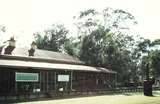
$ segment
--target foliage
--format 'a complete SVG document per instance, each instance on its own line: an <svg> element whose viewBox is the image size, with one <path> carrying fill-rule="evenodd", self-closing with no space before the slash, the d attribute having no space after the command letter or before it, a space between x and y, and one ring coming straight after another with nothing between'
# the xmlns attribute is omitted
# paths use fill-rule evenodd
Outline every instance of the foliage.
<svg viewBox="0 0 160 104"><path fill-rule="evenodd" d="M6 27L1 25L0 26L0 31L5 32L6 32Z"/></svg>
<svg viewBox="0 0 160 104"><path fill-rule="evenodd" d="M155 72L155 76L157 77L160 76L160 66L159 68L160 64L160 51L156 50L157 51L153 51L151 52L152 56L151 55L152 62L152 66Z"/></svg>
<svg viewBox="0 0 160 104"><path fill-rule="evenodd" d="M149 63L149 71L151 76L157 77L157 75L160 75L159 70L160 69L156 66L158 65L160 60L159 60L158 56L159 58L158 54L159 56L158 52L159 54L160 50L158 50L158 48L160 45L159 39L152 41L148 39L143 39L138 43L137 47L137 51L138 50L140 54L141 52L141 57L139 57L139 59L141 62L141 70L143 74L142 73L143 77L146 73L147 64Z"/></svg>
<svg viewBox="0 0 160 104"><path fill-rule="evenodd" d="M119 9L106 8L101 12L99 12L93 9L89 9L84 11L81 11L79 15L74 17L74 18L76 21L76 23L75 24L78 30L78 32L79 38L83 38L83 36L88 35L93 31L99 28L99 26L105 27L104 28L108 31L112 31L113 33L118 32L118 33L123 31L120 30L126 30L130 29L130 26L134 24L137 24L137 21L136 21L134 16L131 14L123 10Z"/></svg>
<svg viewBox="0 0 160 104"><path fill-rule="evenodd" d="M134 77L134 79L137 79L137 76L135 76L136 71L137 67L137 63L133 60L132 59L132 54L130 51L133 44L134 40L132 36L128 36L120 34L118 35L112 34L114 33L109 33L104 27L100 27L100 28L94 31L89 35L84 37L80 53L80 59L87 63L86 64L94 66L97 66L109 68L118 72L119 76L119 80L123 80L123 82L125 78L128 82L129 81L129 77Z"/></svg>
<svg viewBox="0 0 160 104"><path fill-rule="evenodd" d="M7 32L6 31L6 27L1 25L0 26L0 46L2 43L3 38L2 40L3 37L3 35L2 37L3 33Z"/></svg>
<svg viewBox="0 0 160 104"><path fill-rule="evenodd" d="M95 10L91 9L84 11L80 12L80 14L76 17L74 18L78 21L75 23L77 27L79 32L78 33L80 41L79 42L80 46L79 47L79 56L81 60L85 62L89 65L96 66L104 67L112 69L118 72L120 77L119 79L124 81L124 79L129 80L130 74L134 72L133 76L135 77L136 70L137 68L137 64L136 62L132 60L132 55L131 49L132 51L135 44L134 38L133 37L123 33L124 32L120 30L128 30L129 28L130 27L125 24L130 22L131 23L136 24L136 22L134 16L127 12L119 9L105 8L102 12L98 12Z"/></svg>
<svg viewBox="0 0 160 104"><path fill-rule="evenodd" d="M69 38L69 31L62 25L53 25L51 29L44 30L44 36L40 33L35 33L35 38L38 48L43 49L54 51L63 52L67 53L71 55L79 57L79 59L83 61L88 65L108 68L114 70L118 72L118 81L123 83L126 82L131 82L131 81L135 82L142 81L144 77L145 73L146 67L147 62L151 63L150 67L152 74L157 73L155 74L160 75L159 62L159 50L154 50L156 46L160 44L160 40L151 41L151 40L138 37L135 40L135 37L131 36L128 32L131 26L137 24L135 17L130 13L120 9L105 8L101 13L93 9L82 11L78 15L74 17L78 35L76 38ZM148 54L148 56L144 56L144 54Z"/></svg>
<svg viewBox="0 0 160 104"><path fill-rule="evenodd" d="M60 52L64 51L63 48L64 48L64 44L67 43L68 43L67 35L69 31L62 25L58 24L59 25L52 25L52 28L50 29L45 30L44 32L44 36L41 35L41 33L36 33L35 36L36 43L38 48L40 49L44 49L52 51L56 51Z"/></svg>

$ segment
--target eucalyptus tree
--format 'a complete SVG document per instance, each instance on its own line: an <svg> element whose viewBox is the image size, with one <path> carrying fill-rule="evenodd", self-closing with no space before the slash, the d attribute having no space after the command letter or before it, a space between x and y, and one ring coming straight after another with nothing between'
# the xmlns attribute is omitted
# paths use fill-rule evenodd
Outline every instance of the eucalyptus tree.
<svg viewBox="0 0 160 104"><path fill-rule="evenodd" d="M137 69L136 65L137 65L135 61L132 60L132 54L129 48L129 43L133 43L134 41L133 37L131 36L121 35L119 34L118 36L122 38L118 38L117 35L113 34L114 33L109 33L104 27L100 27L100 28L94 31L89 35L85 36L83 40L82 45L80 52L80 59L87 63L86 64L94 66L99 66L109 68L118 72L119 80L120 81L125 81L123 80L129 81L130 78L136 76L133 74L131 75L132 72ZM130 47L132 47L131 45ZM134 79L136 79L135 77ZM135 72L136 74L136 71Z"/></svg>
<svg viewBox="0 0 160 104"><path fill-rule="evenodd" d="M132 25L137 24L137 22L132 14L121 9L105 8L103 11L99 12L93 9L89 9L84 11L82 11L78 14L80 15L74 16L75 22L75 24L78 30L78 34L79 38L83 38L84 35L88 35L93 31L99 28L99 26L103 27L108 31L113 32L111 33L122 32L124 30L129 30Z"/></svg>
<svg viewBox="0 0 160 104"><path fill-rule="evenodd" d="M107 8L100 12L99 12L93 9L85 10L87 11L81 11L79 15L75 17L76 21L75 25L77 26L79 39L80 39L80 43L79 47L80 51L79 50L80 55L80 59L86 62L86 64L97 66L101 66L115 70L119 73L120 79L122 82L125 78L127 80L129 76L130 70L132 70L136 68L136 63L135 61L133 65L133 62L131 58L132 54L131 50L133 50L134 45L135 41L133 37L126 34L127 33L122 31L126 30L126 31L130 29L131 22L133 24L131 25L138 23L135 21L135 17L131 14L125 11L118 9Z"/></svg>

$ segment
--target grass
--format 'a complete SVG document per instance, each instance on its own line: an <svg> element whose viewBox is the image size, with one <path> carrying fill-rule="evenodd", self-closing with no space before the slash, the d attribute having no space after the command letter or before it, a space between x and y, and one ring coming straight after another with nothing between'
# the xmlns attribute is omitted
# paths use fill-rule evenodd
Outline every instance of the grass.
<svg viewBox="0 0 160 104"><path fill-rule="evenodd" d="M45 101L39 101L31 102L19 103L22 104L160 104L160 91L156 91L155 93L154 91L154 95L153 97L149 97L145 96L141 93L136 93L132 94L128 93L116 95L105 95L101 96L85 97L78 98L64 99L51 100Z"/></svg>

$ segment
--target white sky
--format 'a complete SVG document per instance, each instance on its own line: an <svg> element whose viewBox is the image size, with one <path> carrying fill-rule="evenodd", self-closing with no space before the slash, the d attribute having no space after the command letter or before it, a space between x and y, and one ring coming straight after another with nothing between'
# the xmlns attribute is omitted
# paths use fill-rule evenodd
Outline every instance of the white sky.
<svg viewBox="0 0 160 104"><path fill-rule="evenodd" d="M72 28L73 22L73 16L77 14L79 11L94 8L97 10L101 10L105 8L105 7L109 7L122 9L129 12L135 16L137 21L138 21L138 26L134 29L137 34L142 36L144 36L142 37L153 39L160 38L160 31L159 27L160 21L160 11L159 13L160 8L159 3L160 5L160 0L0 0L0 25L3 25L7 27L7 33L4 34L4 40L9 38L11 36L16 36L19 45L29 45L33 39L33 35L32 34L38 31L43 30L51 25L56 22L57 23L64 23L68 28Z"/></svg>

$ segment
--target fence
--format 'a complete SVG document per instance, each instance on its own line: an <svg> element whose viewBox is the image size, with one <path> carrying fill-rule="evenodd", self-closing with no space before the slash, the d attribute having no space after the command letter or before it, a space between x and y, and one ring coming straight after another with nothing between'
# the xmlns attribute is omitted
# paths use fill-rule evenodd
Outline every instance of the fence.
<svg viewBox="0 0 160 104"><path fill-rule="evenodd" d="M54 91L39 93L16 93L18 94L12 93L6 94L0 93L0 100L17 100L21 99L26 100L32 99L45 98L60 98L71 97L86 96L100 95L115 94L129 93L142 92L143 92L143 87L122 87L120 88L108 89L104 89L88 90L72 91L63 91L59 92L61 91L56 92ZM160 90L160 88L158 87L153 87L153 91Z"/></svg>

